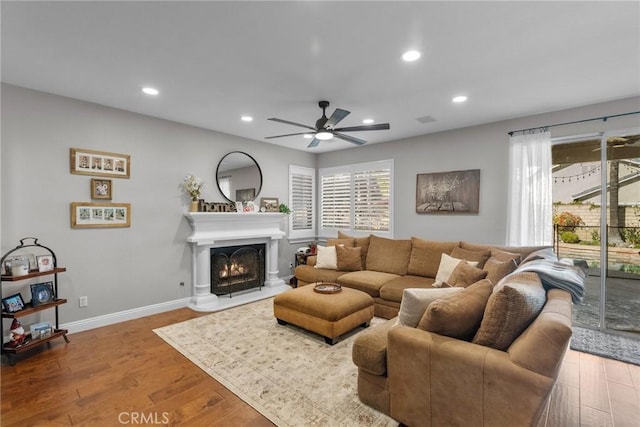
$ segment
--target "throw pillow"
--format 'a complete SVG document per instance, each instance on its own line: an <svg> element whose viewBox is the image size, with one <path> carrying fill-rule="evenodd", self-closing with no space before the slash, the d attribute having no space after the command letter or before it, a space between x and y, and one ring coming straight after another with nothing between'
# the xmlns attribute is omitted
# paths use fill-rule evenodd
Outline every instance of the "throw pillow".
<svg viewBox="0 0 640 427"><path fill-rule="evenodd" d="M491 257L484 265L484 269L487 273L486 278L492 282L495 285L499 283L501 279L505 277L515 271L517 267L516 260L512 259L501 261L495 257Z"/></svg>
<svg viewBox="0 0 640 427"><path fill-rule="evenodd" d="M326 246L338 246L342 245L346 247L354 247L355 241L353 238L345 239L347 238L343 239L328 239L327 242Z"/></svg>
<svg viewBox="0 0 640 427"><path fill-rule="evenodd" d="M427 308L418 325L419 328L441 335L466 340L473 338L481 322L487 301L491 295L493 286L488 280L484 279L458 292L432 302Z"/></svg>
<svg viewBox="0 0 640 427"><path fill-rule="evenodd" d="M466 262L460 262L454 269L446 282L447 285L454 287L466 287L475 283L483 279L487 276L487 272L479 268L472 266Z"/></svg>
<svg viewBox="0 0 640 427"><path fill-rule="evenodd" d="M357 247L335 246L336 250L337 258L337 270L344 271L358 271L362 270L361 252L361 248Z"/></svg>
<svg viewBox="0 0 640 427"><path fill-rule="evenodd" d="M337 270L337 259L336 246L328 246L328 247L317 245L317 254L316 263L314 268L319 268Z"/></svg>
<svg viewBox="0 0 640 427"><path fill-rule="evenodd" d="M389 239L371 235L369 247L366 262L366 269L368 270L388 273L402 275L406 275L412 246L411 240Z"/></svg>
<svg viewBox="0 0 640 427"><path fill-rule="evenodd" d="M458 242L434 241L425 240L417 237L411 237L412 245L409 264L407 269L408 275L420 276L434 278L437 274L442 253L445 253L449 255L454 248L458 246Z"/></svg>
<svg viewBox="0 0 640 427"><path fill-rule="evenodd" d="M338 239L354 239L354 244L353 246L357 247L361 247L362 255L362 266L364 267L366 264L366 259L368 250L370 243L370 235L365 237L353 237L346 234L338 230Z"/></svg>
<svg viewBox="0 0 640 427"><path fill-rule="evenodd" d="M477 267L482 268L487 260L491 257L491 252L489 249L483 250L470 250L464 249L460 247L455 247L451 253L452 257L461 259L467 261L473 261L477 262Z"/></svg>
<svg viewBox="0 0 640 427"><path fill-rule="evenodd" d="M462 260L448 255L446 253L442 253L437 273L435 277L435 281L433 284L434 287L442 287L442 285L448 281L450 276L453 271ZM467 264L475 267L477 266L477 262L471 262Z"/></svg>
<svg viewBox="0 0 640 427"><path fill-rule="evenodd" d="M398 316L397 324L415 328L418 324L429 304L436 300L453 294L462 291L464 288L408 288L403 290L402 299Z"/></svg>
<svg viewBox="0 0 640 427"><path fill-rule="evenodd" d="M516 265L520 263L522 259L522 255L518 253L509 252L505 251L495 248L491 248L491 257L500 261L504 261L515 260Z"/></svg>
<svg viewBox="0 0 640 427"><path fill-rule="evenodd" d="M473 339L473 343L490 347L500 350L507 350L513 341L525 330L541 311L546 301L546 293L537 274L529 272L515 273L506 278L494 290L487 303L480 327Z"/></svg>

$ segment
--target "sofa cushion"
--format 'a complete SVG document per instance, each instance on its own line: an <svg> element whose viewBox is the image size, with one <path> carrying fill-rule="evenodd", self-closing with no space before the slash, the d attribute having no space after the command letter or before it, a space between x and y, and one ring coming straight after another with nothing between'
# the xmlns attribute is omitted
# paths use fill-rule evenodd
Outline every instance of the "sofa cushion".
<svg viewBox="0 0 640 427"><path fill-rule="evenodd" d="M316 263L314 267L318 269L326 269L337 270L337 255L335 246L326 246L328 247L317 245L317 254Z"/></svg>
<svg viewBox="0 0 640 427"><path fill-rule="evenodd" d="M342 271L323 269L317 269L313 266L305 265L298 265L295 270L295 277L300 281L308 283L319 282L327 282L329 283L336 282L337 278L346 273Z"/></svg>
<svg viewBox="0 0 640 427"><path fill-rule="evenodd" d="M481 250L472 250L464 249L460 247L455 247L451 253L452 257L464 260L470 262L477 262L477 267L482 268L487 260L491 257L491 252L489 249Z"/></svg>
<svg viewBox="0 0 640 427"><path fill-rule="evenodd" d="M360 290L367 293L373 297L379 297L379 292L381 287L388 282L401 276L389 273L365 270L357 271L345 273L339 276L337 283L341 285Z"/></svg>
<svg viewBox="0 0 640 427"><path fill-rule="evenodd" d="M496 248L491 248L491 257L497 260L502 261L508 261L513 260L516 265L520 263L522 259L522 255L518 253L515 253L501 250Z"/></svg>
<svg viewBox="0 0 640 427"><path fill-rule="evenodd" d="M398 316L398 324L415 328L420 321L430 303L436 300L453 294L457 292L461 292L463 288L450 287L452 288L430 288L426 289L414 288L408 288L403 291L403 295Z"/></svg>
<svg viewBox="0 0 640 427"><path fill-rule="evenodd" d="M354 247L361 247L362 257L362 267L366 266L366 259L370 242L370 236L362 237L353 237L346 234L338 230L338 239L349 239L354 238Z"/></svg>
<svg viewBox="0 0 640 427"><path fill-rule="evenodd" d="M337 262L337 269L341 271L358 271L362 270L361 247L356 247L336 246Z"/></svg>
<svg viewBox="0 0 640 427"><path fill-rule="evenodd" d="M351 238L343 238L341 239L327 239L327 243L326 246L339 246L341 245L347 247L354 247L355 245L355 239Z"/></svg>
<svg viewBox="0 0 640 427"><path fill-rule="evenodd" d="M433 288L434 279L420 276L407 275L392 280L384 284L380 289L380 297L389 301L402 302L403 291L408 288Z"/></svg>
<svg viewBox="0 0 640 427"><path fill-rule="evenodd" d="M458 292L432 302L427 308L418 325L419 328L438 334L464 340L472 340L481 322L487 301L491 295L493 287L490 281L484 279Z"/></svg>
<svg viewBox="0 0 640 427"><path fill-rule="evenodd" d="M441 255L444 253L449 255L454 248L458 246L458 242L434 241L425 240L417 237L411 237L412 246L409 263L407 269L407 273L411 275L435 278L438 271Z"/></svg>
<svg viewBox="0 0 640 427"><path fill-rule="evenodd" d="M374 271L383 272L400 275L406 275L412 247L411 240L401 240L382 238L371 234L369 247L366 260L366 269Z"/></svg>
<svg viewBox="0 0 640 427"><path fill-rule="evenodd" d="M487 303L481 324L473 339L474 343L494 348L505 351L511 344L529 325L538 315L546 302L546 292L537 274L529 272L513 273L497 285Z"/></svg>
<svg viewBox="0 0 640 427"><path fill-rule="evenodd" d="M453 287L467 287L483 279L487 276L487 272L479 268L473 266L466 262L460 262L454 269L446 282L447 285Z"/></svg>
<svg viewBox="0 0 640 427"><path fill-rule="evenodd" d="M369 328L359 333L355 338L352 349L352 357L353 363L361 369L374 375L385 375L387 371L387 362L386 358L387 348L387 332L396 324L396 320L393 319L375 327Z"/></svg>
<svg viewBox="0 0 640 427"><path fill-rule="evenodd" d="M433 286L436 287L440 287L448 281L452 273L459 263L464 262L463 260L453 257L444 253L441 254L441 258L440 262ZM477 267L477 262L468 262L468 264L474 267Z"/></svg>
<svg viewBox="0 0 640 427"><path fill-rule="evenodd" d="M491 257L485 264L483 269L487 272L486 278L492 282L495 286L503 278L515 271L517 267L516 260L512 259L501 261L497 258Z"/></svg>

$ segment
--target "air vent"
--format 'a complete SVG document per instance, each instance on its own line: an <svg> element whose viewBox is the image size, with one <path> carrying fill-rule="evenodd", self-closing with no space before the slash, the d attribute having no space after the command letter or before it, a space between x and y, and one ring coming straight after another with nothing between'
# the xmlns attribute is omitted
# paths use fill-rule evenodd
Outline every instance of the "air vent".
<svg viewBox="0 0 640 427"><path fill-rule="evenodd" d="M437 121L431 116L429 115L421 117L415 119L417 120L417 121L423 124L431 123Z"/></svg>

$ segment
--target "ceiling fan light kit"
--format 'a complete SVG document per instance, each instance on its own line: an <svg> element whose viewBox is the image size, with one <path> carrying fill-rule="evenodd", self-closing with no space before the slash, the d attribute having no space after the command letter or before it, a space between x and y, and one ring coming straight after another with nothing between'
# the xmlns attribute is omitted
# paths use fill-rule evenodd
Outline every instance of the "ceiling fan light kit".
<svg viewBox="0 0 640 427"><path fill-rule="evenodd" d="M367 141L351 136L343 134L342 132L356 132L361 131L384 130L390 129L389 123L376 124L337 128L335 126L351 113L350 112L339 108L335 110L331 116L327 119L326 112L326 108L330 105L329 101L320 101L318 104L323 112L322 117L317 120L314 127L307 125L277 118L269 118L269 120L313 130L312 131L316 133L304 132L264 137L269 139L300 135L304 135L307 139L309 134L313 139L308 146L310 148L316 147L320 142L330 140L334 137L358 145L364 145Z"/></svg>

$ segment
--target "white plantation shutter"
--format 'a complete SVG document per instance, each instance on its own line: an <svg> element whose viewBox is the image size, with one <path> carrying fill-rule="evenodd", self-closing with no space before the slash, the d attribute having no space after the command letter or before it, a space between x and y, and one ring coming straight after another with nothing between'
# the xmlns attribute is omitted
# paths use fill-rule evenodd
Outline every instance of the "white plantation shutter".
<svg viewBox="0 0 640 427"><path fill-rule="evenodd" d="M387 160L376 162L320 169L320 235L324 237L334 237L337 230L352 231L355 235L374 233L378 235L392 237L392 178L393 160Z"/></svg>
<svg viewBox="0 0 640 427"><path fill-rule="evenodd" d="M315 169L291 165L289 166L289 207L291 211L289 217L289 238L315 238Z"/></svg>

